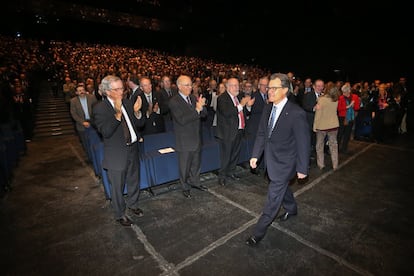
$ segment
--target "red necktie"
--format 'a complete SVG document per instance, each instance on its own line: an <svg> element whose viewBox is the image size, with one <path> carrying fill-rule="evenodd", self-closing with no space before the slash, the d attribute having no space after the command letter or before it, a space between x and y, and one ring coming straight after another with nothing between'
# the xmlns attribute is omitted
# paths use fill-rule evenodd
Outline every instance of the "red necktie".
<svg viewBox="0 0 414 276"><path fill-rule="evenodd" d="M242 110L238 112L239 119L241 127L241 129L244 129L245 127L245 122L244 117L243 110ZM239 102L237 97L235 96L234 95L234 100L236 104L236 108L239 104Z"/></svg>

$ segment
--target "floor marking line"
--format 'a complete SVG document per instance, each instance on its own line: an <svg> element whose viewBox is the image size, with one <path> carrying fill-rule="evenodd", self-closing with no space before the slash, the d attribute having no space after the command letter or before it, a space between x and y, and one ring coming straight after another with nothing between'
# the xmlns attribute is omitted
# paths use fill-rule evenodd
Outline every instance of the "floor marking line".
<svg viewBox="0 0 414 276"><path fill-rule="evenodd" d="M313 188L313 187L319 183L324 179L335 172L334 170L330 170L312 181L312 182L299 189L295 192L294 193L294 197L296 197L300 195L306 191ZM357 153L346 160L339 165L337 169L338 170L344 166L369 149L375 145L373 144L371 144L361 150Z"/></svg>
<svg viewBox="0 0 414 276"><path fill-rule="evenodd" d="M241 233L251 226L256 223L257 219L258 218L253 218L238 228L232 231L227 234L196 253L188 257L182 262L176 265L176 267L173 272L177 273L177 271L189 265L190 265L208 253L220 246L224 244L229 240ZM164 276L169 275L171 274L162 274Z"/></svg>
<svg viewBox="0 0 414 276"><path fill-rule="evenodd" d="M291 231L283 227L281 227L278 223L272 222L271 226L288 235L293 238L299 242L312 249L321 254L334 260L338 263L352 270L361 275L373 275L373 274L357 266L350 263L341 257L329 251L324 249L317 245L305 239Z"/></svg>
<svg viewBox="0 0 414 276"><path fill-rule="evenodd" d="M168 272L173 271L173 273L168 275L177 275L179 274L175 273L174 265L170 263L160 254L156 251L156 250L147 239L145 234L142 231L137 225L133 224L132 228L136 234L137 237L144 246L145 249L153 258L159 265L160 269L164 271L164 272Z"/></svg>
<svg viewBox="0 0 414 276"><path fill-rule="evenodd" d="M70 143L68 143L72 151L81 163L82 163L83 167L87 169L89 175L96 181L98 181L96 177L95 178L95 174L91 167L87 164L81 156L80 154L73 145L73 144L69 142Z"/></svg>
<svg viewBox="0 0 414 276"><path fill-rule="evenodd" d="M307 240L287 229L282 227L278 223L272 222L271 226L293 238L299 242L321 254L332 259L338 263L356 272L361 275L371 275L373 274L357 266L350 263L344 259L337 255L329 251L324 249L317 245ZM246 212L255 217L255 218L248 222L257 221L260 215L233 201L224 196L213 191L209 189L209 193L210 193L230 204ZM299 195L313 187L326 177L333 173L333 169L313 181L300 190L299 193L295 193L295 196ZM344 166L361 154L373 146L374 145L370 145L365 148L341 164L341 167ZM306 189L306 187L312 185L311 187Z"/></svg>

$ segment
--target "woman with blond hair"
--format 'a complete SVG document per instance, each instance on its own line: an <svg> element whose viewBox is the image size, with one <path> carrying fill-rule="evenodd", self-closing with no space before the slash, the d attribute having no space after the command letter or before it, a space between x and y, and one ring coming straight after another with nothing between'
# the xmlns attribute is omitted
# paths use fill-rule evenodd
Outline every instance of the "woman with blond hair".
<svg viewBox="0 0 414 276"><path fill-rule="evenodd" d="M337 87L333 86L322 96L318 98L317 103L315 109L315 115L313 127L313 131L316 132L316 149L317 163L318 166L322 171L325 167L324 156L325 140L328 136L328 143L332 164L333 170L337 169L338 165L338 148L337 137L339 122L337 114L339 91Z"/></svg>

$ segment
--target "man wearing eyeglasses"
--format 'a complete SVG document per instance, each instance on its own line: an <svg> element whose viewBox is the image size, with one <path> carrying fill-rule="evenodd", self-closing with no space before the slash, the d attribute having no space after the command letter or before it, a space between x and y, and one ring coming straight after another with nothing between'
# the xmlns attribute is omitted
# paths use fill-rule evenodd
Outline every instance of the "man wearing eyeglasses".
<svg viewBox="0 0 414 276"><path fill-rule="evenodd" d="M176 139L176 148L179 164L179 170L180 180L184 197L188 198L192 197L190 192L192 187L206 192L208 188L200 184L201 149L201 118L206 117L208 113L205 107L205 98L201 95L198 97L192 94L192 82L190 77L186 75L180 75L177 80L178 93L171 97L169 104L169 108L172 116L174 127L174 131Z"/></svg>
<svg viewBox="0 0 414 276"><path fill-rule="evenodd" d="M134 103L129 99L124 99L124 92L123 81L117 76L109 75L102 79L100 86L100 93L105 96L103 100L95 105L93 109L93 117L97 130L102 134L104 145L104 158L102 162L102 167L107 170L108 179L111 185L111 201L114 211L116 220L123 226L130 226L133 222L125 214L126 208L129 208L133 213L139 217L143 217L143 212L138 206L138 202L140 190L140 169L138 143L138 135L137 128L144 125L145 117L141 112L142 100L139 96ZM124 198L123 193L125 185L127 185L127 197Z"/></svg>
<svg viewBox="0 0 414 276"><path fill-rule="evenodd" d="M288 185L295 176L299 179L303 179L307 177L308 171L310 140L305 111L298 105L288 100L287 96L290 89L290 80L286 74L277 73L272 75L270 78L268 90L268 98L272 105L266 105L263 111L263 115L260 121L258 130L250 161L250 165L253 169L257 167L259 158L263 155L266 169L270 182L268 188L267 199L261 215L254 229L253 234L246 240L246 244L250 246L255 246L262 240L266 233L268 227L272 222L278 213L280 208L283 207L284 211L282 215L278 216L278 221L284 221L297 214L297 205L292 192Z"/></svg>

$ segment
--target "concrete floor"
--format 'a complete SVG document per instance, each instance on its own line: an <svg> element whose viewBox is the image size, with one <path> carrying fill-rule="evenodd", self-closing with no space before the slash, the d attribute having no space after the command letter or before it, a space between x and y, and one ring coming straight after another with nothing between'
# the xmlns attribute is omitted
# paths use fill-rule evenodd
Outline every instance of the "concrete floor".
<svg viewBox="0 0 414 276"><path fill-rule="evenodd" d="M143 192L140 205L145 215L141 219L130 215L136 224L126 229L114 221L110 204L105 198L102 185L97 180L90 165L84 163L84 156L76 135L36 139L28 144L28 154L21 159L12 184L13 190L0 199L1 246L0 267L2 275L247 275L410 275L414 270L412 260L414 253L414 183L412 179L414 148L413 137L404 136L391 145L372 144L360 141L351 141L349 155L340 155L340 168L336 171L319 171L313 164L308 182L304 185L292 184L298 204L298 215L285 222L274 222L263 240L256 249L245 246L245 240L250 234L263 206L268 185L263 176L257 176L240 167L241 181L231 183L224 187L218 185L216 175L212 173L203 175L203 184L209 187L209 192L194 190L192 199L183 198L179 186L174 183L154 188L155 197Z"/></svg>

